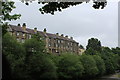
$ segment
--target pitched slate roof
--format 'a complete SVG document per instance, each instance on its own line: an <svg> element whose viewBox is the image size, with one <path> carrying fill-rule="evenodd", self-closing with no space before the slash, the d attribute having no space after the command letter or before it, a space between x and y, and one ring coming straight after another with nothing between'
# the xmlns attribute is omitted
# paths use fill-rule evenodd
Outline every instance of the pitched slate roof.
<svg viewBox="0 0 120 80"><path fill-rule="evenodd" d="M66 37L55 35L57 34L45 33L41 31L36 31L39 33L44 37L48 37L56 39L60 39L69 41L74 42L78 43L74 40ZM9 25L10 28L14 31L22 32L31 34L35 34L34 29L26 28L26 30L23 30L22 27L13 25Z"/></svg>

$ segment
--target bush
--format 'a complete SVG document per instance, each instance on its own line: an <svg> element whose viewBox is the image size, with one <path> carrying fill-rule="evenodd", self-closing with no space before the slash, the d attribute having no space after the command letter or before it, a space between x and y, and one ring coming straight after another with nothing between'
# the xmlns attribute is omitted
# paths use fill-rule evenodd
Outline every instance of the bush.
<svg viewBox="0 0 120 80"><path fill-rule="evenodd" d="M84 72L85 71L83 76L86 78L90 78L95 77L98 73L99 72L97 67L96 64L95 60L94 59L91 55L82 55L81 57L80 55L80 60L82 63L84 68Z"/></svg>
<svg viewBox="0 0 120 80"><path fill-rule="evenodd" d="M96 55L93 56L93 57L96 62L97 67L99 72L98 76L102 76L106 71L105 64L103 60L100 56Z"/></svg>
<svg viewBox="0 0 120 80"><path fill-rule="evenodd" d="M24 71L23 70L24 66L23 68L25 56L25 50L23 46L18 42L17 41L15 38L15 37L12 36L8 33L6 33L3 37L3 42L2 43L3 47L2 52L6 57L10 65L11 71L13 78L14 79L15 78L16 79L23 78Z"/></svg>
<svg viewBox="0 0 120 80"><path fill-rule="evenodd" d="M36 54L33 54L33 56L30 56L28 59L28 63L26 63L26 71L28 75L29 75L31 80L40 80L40 79L55 80L57 77L56 72L56 68L54 62L43 54L38 54L40 53Z"/></svg>
<svg viewBox="0 0 120 80"><path fill-rule="evenodd" d="M111 74L115 73L115 68L112 61L112 56L111 55L113 54L109 53L105 53L101 54L101 57L104 61L106 69L106 74Z"/></svg>
<svg viewBox="0 0 120 80"><path fill-rule="evenodd" d="M82 72L83 74L84 69L80 61L79 62L79 57L78 56L74 54L67 53L60 56L61 57L58 64L58 70L57 70L59 78L62 79L60 78L65 79L74 79L74 80L79 78L82 77Z"/></svg>

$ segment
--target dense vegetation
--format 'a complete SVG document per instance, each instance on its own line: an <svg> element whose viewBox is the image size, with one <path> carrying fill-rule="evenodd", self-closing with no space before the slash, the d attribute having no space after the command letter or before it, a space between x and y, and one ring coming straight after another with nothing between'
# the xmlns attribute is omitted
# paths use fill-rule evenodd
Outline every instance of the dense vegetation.
<svg viewBox="0 0 120 80"><path fill-rule="evenodd" d="M2 5L2 17L0 17L0 22L2 22L1 26L2 25L2 36L3 34L2 40L3 38L2 46L3 66L3 73L2 80L14 80L12 79L19 80L38 80L42 79L55 80L60 79L58 80L65 79L75 79L73 80L80 79L88 79L97 77L109 74L115 73L116 70L120 70L120 48L113 48L111 49L107 47L102 47L100 41L97 39L91 38L88 42L88 44L86 50L84 54L80 56L81 55L77 55L74 53L61 53L61 55L60 56L47 53L46 52L44 43L42 38L38 35L34 35L32 39L26 40L25 43L21 43L17 42L14 36L12 36L6 31L7 27L7 23L3 21L10 20L15 20L21 17L17 14L13 15L10 15L11 11L15 8L14 3L15 2L3 2ZM52 5L50 4L59 4L57 3L49 3L42 7L40 11L43 13L49 13L54 14L54 11L63 9L68 7L73 4L71 3L65 4L67 3L60 3L59 2L60 6L54 6L54 8L50 8L50 12L48 7ZM94 3L97 4L92 6L98 8L101 6L99 5L103 5L102 9L104 7L106 6L102 3ZM83 49L83 46L79 46L82 47ZM75 6L76 4L76 3L74 4ZM88 1L90 0L86 0Z"/></svg>
<svg viewBox="0 0 120 80"><path fill-rule="evenodd" d="M107 47L102 47L100 41L97 39L91 38L88 43L87 48L87 49L83 55L78 55L74 53L61 53L61 55L60 56L52 54L46 53L44 42L43 40L38 34L33 36L32 39L26 40L25 43L21 43L17 42L14 36L12 36L8 33L6 33L3 37L3 51L2 51L6 58L10 66L11 75L12 79L22 80L20 79L29 80L36 80L45 79L52 80L71 79L75 80L82 79L87 79L87 80L92 78L99 77L104 75L111 74L115 73L115 71L120 70L120 58L119 54L120 48L113 48L111 49ZM95 39L96 43L92 43L90 42L94 42ZM101 48L99 52L99 50L97 51L98 48ZM97 47L93 47L94 44ZM38 40L39 39L41 40ZM91 49L93 50L90 50Z"/></svg>

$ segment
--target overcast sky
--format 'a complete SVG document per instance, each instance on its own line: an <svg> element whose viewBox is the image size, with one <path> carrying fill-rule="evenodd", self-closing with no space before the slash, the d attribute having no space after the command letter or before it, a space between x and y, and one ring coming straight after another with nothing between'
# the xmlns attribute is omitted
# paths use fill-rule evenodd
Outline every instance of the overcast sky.
<svg viewBox="0 0 120 80"><path fill-rule="evenodd" d="M20 13L22 15L20 19L15 21L11 21L10 23L14 25L16 25L19 23L21 24L26 23L28 28L34 29L32 28L36 27L41 31L45 28L47 28L47 32L55 34L56 33L67 35L70 37L74 37L74 41L75 40L81 44L85 47L87 45L88 39L93 38L91 37L97 38L100 40L103 46L113 47L117 47L118 45L118 2L108 2L107 6L102 10L96 10L93 8L91 3L85 3L66 9L61 12L56 12L55 15L48 14L44 14L44 15L39 12L39 7L42 6L36 3L33 3L28 6L20 2L16 2L15 5L16 5L16 9L13 10L12 14L16 13Z"/></svg>

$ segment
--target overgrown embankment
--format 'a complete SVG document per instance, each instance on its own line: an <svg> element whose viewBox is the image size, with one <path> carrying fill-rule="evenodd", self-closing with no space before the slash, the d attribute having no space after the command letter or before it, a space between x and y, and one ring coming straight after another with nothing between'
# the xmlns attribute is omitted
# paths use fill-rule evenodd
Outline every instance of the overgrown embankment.
<svg viewBox="0 0 120 80"><path fill-rule="evenodd" d="M32 39L26 40L25 43L21 43L17 42L15 38L7 33L3 37L3 48L2 52L4 56L5 54L5 60L7 60L7 62L3 62L5 61L2 62L10 65L8 66L3 65L4 69L3 68L3 72L7 69L9 68L8 73L10 74L3 74L3 79L7 78L7 80L13 80L11 79L22 80L40 80L40 79L57 80L68 79L79 80L77 79L81 80L88 79L86 80L93 78L100 77L107 74L111 74L115 73L115 71L120 69L120 57L119 52L120 54L120 48L115 48L111 49L107 47L101 47L101 42L96 39L93 38L88 41L87 49L83 55L77 55L74 53L64 53L59 56L47 53L46 54L44 42L40 36L36 35L33 36Z"/></svg>

